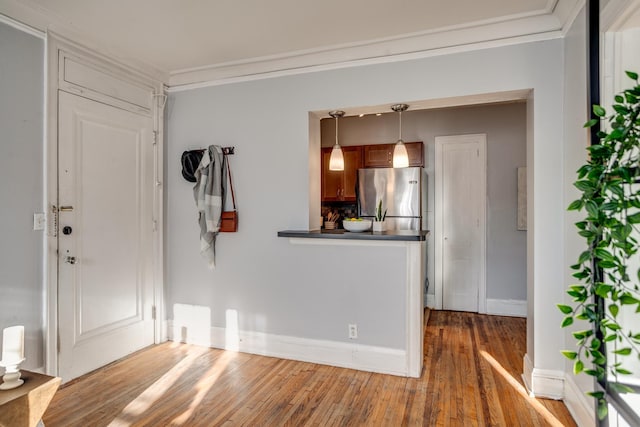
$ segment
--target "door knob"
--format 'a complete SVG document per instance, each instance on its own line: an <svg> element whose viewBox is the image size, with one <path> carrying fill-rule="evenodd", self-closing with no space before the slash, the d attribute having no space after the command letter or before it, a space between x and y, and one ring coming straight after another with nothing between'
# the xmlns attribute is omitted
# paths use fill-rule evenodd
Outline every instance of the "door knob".
<svg viewBox="0 0 640 427"><path fill-rule="evenodd" d="M65 258L65 262L73 265L74 264L77 262L76 257L70 256L66 256Z"/></svg>

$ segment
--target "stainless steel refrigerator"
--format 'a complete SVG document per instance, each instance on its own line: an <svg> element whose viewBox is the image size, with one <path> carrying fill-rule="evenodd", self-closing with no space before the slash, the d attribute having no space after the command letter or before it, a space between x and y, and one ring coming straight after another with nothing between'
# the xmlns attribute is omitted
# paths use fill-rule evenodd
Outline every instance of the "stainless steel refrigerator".
<svg viewBox="0 0 640 427"><path fill-rule="evenodd" d="M360 217L370 219L374 218L379 201L382 200L382 212L387 208L386 225L388 230L427 230L427 176L423 168L416 167L408 168L371 168L358 170L358 184L357 189L358 211Z"/></svg>

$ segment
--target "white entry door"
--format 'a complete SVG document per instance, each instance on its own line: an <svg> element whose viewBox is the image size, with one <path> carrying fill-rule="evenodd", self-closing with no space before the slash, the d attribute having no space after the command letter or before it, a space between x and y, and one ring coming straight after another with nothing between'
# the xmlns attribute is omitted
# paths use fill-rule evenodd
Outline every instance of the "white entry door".
<svg viewBox="0 0 640 427"><path fill-rule="evenodd" d="M474 312L485 312L485 209L486 187L486 134L436 137L435 194L436 222L434 235L436 242L436 299L441 296L443 309Z"/></svg>
<svg viewBox="0 0 640 427"><path fill-rule="evenodd" d="M153 237L152 208L154 189L153 172L152 118L60 91L59 95L58 164L59 183L58 262L59 375L66 381L102 366L154 342L153 297Z"/></svg>

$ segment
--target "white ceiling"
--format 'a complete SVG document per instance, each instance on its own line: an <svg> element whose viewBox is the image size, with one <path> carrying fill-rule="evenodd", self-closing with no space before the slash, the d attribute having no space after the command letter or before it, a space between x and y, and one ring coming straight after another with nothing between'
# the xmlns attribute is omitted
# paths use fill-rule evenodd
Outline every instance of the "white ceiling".
<svg viewBox="0 0 640 427"><path fill-rule="evenodd" d="M527 36L560 31L578 0L326 0L322 2L302 0L0 0L0 13L40 30L50 29L72 37L125 61L143 65L170 83L182 84L211 79L233 77L411 53L480 41Z"/></svg>

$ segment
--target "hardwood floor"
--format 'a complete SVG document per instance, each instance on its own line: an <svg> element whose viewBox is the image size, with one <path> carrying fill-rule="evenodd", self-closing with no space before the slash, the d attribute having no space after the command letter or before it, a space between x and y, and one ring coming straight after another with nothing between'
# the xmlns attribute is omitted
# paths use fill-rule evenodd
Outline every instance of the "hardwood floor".
<svg viewBox="0 0 640 427"><path fill-rule="evenodd" d="M46 427L92 426L207 426L230 425L269 426L276 425L299 426L307 425L426 426L575 426L563 402L528 397L521 380L522 360L525 349L525 319L441 311L431 311L425 334L425 365L421 378L405 378L320 365L172 343L166 343L148 348L69 383L58 391L44 417Z"/></svg>

